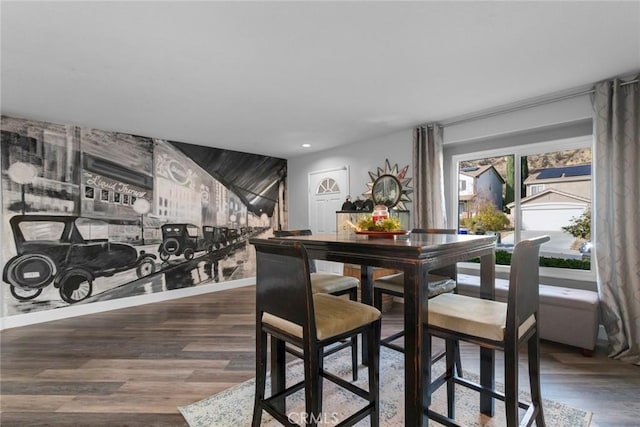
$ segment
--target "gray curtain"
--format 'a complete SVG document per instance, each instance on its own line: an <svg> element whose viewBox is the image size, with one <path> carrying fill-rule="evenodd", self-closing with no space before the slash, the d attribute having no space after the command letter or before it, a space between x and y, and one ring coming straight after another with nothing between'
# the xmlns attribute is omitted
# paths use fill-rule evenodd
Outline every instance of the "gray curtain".
<svg viewBox="0 0 640 427"><path fill-rule="evenodd" d="M413 224L415 228L446 228L446 216L444 192L443 165L443 127L436 125L430 125L426 127L419 127L414 129L413 146L413 162L414 190L413 213Z"/></svg>
<svg viewBox="0 0 640 427"><path fill-rule="evenodd" d="M598 289L601 301L602 319L609 338L610 357L640 365L640 119L640 87L638 83L625 84L617 79L596 84L593 97L595 138L593 150L595 182L595 255Z"/></svg>

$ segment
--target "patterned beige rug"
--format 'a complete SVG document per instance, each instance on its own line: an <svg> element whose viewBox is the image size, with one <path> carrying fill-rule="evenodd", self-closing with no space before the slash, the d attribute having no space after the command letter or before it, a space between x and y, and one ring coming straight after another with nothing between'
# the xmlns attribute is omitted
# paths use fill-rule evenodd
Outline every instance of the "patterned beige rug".
<svg viewBox="0 0 640 427"><path fill-rule="evenodd" d="M179 408L190 427L227 427L250 426L253 408L254 380L252 379L201 401ZM380 421L381 426L404 426L403 399L404 388L403 357L400 353L382 347L381 354L380 381L381 402ZM479 414L478 405L479 398L477 393L464 387L456 386L456 419L464 425L494 427L505 425L502 402L496 401L496 415L492 418ZM363 400L325 380L323 418L326 422L322 425L330 426L361 408L365 404ZM590 412L572 408L557 402L544 400L544 406L546 425L556 427L589 427L592 415ZM343 351L325 360L325 369L347 379L351 379L351 364L349 351ZM300 419L300 413L304 411L304 392L300 391L291 396L287 401L287 408L291 420L297 423ZM441 387L433 397L431 408L441 413L446 413L446 402L445 387ZM302 377L302 361L294 361L288 367L287 372L288 384L292 384ZM357 384L366 388L367 380L367 369L361 365ZM262 426L279 426L281 425L265 412L262 418ZM477 375L465 372L466 377L477 381ZM370 422L366 418L357 426L368 426ZM521 391L520 399L527 400L528 394ZM433 370L442 369L442 364L436 364ZM429 425L438 426L434 421Z"/></svg>

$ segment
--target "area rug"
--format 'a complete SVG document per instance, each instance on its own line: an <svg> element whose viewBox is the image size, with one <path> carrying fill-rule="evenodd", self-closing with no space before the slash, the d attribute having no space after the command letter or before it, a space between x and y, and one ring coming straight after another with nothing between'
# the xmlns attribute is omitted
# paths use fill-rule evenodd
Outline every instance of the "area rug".
<svg viewBox="0 0 640 427"><path fill-rule="evenodd" d="M228 427L251 426L254 392L254 380L252 379L215 395L179 409L190 427ZM381 351L380 380L380 426L404 426L404 365L403 354L382 347ZM478 404L479 400L478 393L464 387L456 386L456 419L464 425L475 426L497 427L504 425L504 408L500 401L496 401L496 413L494 417L488 417L479 414ZM364 406L364 400L325 380L323 411L320 425L331 426ZM575 409L554 401L544 400L543 405L547 425L555 427L589 427L592 414L586 411ZM325 369L348 380L351 380L351 360L349 351L342 351L325 360ZM290 396L287 400L287 413L292 421L298 423L304 411L304 390ZM289 364L287 368L287 384L294 384L302 378L302 362L298 360ZM431 408L440 413L446 413L446 396L445 387L441 387L433 396ZM361 365L359 369L359 379L356 384L365 388L367 383L367 368ZM281 426L265 411L262 417L262 426ZM465 377L477 382L477 375L464 371ZM443 369L443 363L434 364L434 372ZM357 426L369 426L369 419L358 422ZM521 392L520 399L528 401L529 393ZM431 421L429 426L439 426L437 422ZM267 378L267 394L271 388Z"/></svg>

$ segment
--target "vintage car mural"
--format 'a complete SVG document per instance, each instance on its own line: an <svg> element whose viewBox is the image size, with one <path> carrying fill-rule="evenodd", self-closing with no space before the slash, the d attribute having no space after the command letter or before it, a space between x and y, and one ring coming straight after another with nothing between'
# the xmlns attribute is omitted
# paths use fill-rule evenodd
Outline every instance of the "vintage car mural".
<svg viewBox="0 0 640 427"><path fill-rule="evenodd" d="M33 299L41 294L43 289L52 283L59 290L60 296L65 302L75 303L92 295L94 278L111 275L135 268L138 277L144 277L155 272L155 255L136 250L133 246L125 243L110 242L108 238L95 238L97 234L108 235L106 222L74 216L50 215L17 215L9 219L17 254L6 263L3 272L3 281L10 285L12 294L17 300L24 301Z"/></svg>
<svg viewBox="0 0 640 427"><path fill-rule="evenodd" d="M196 252L205 251L211 251L214 249L213 244L212 235L205 237L198 226L186 223L162 224L162 242L158 248L159 257L163 261L168 261L171 255L179 256L183 255L186 260L192 260Z"/></svg>
<svg viewBox="0 0 640 427"><path fill-rule="evenodd" d="M190 260L194 258L196 252L206 251L210 253L234 243L239 242L242 237L247 237L241 235L240 230L226 227L208 226L203 226L201 232L200 227L195 225L186 223L174 223L170 224L165 224L161 227L163 240L158 249L159 256L162 261L168 261L172 255L179 256L183 255L186 260Z"/></svg>
<svg viewBox="0 0 640 427"><path fill-rule="evenodd" d="M228 245L229 243L228 236L228 232L226 227L203 226L203 234L205 241L210 241L213 247L209 249L211 250L219 249Z"/></svg>

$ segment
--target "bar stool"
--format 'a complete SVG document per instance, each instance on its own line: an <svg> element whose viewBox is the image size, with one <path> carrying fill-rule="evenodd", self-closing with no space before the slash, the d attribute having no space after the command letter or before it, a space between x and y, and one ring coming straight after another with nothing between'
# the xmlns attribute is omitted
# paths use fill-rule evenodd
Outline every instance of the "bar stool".
<svg viewBox="0 0 640 427"><path fill-rule="evenodd" d="M348 295L350 300L357 301L357 293L360 282L357 278L333 273L323 272L317 272L314 259L309 261L312 288L314 293L324 293L337 296ZM355 382L358 378L357 343L357 335L346 342L325 349L325 357L350 346L352 353L352 377ZM312 235L311 230L306 229L302 230L274 230L274 237L302 236L308 236ZM303 355L296 349L288 346L286 351L299 357Z"/></svg>
<svg viewBox="0 0 640 427"><path fill-rule="evenodd" d="M308 425L316 426L322 411L322 379L325 378L361 397L367 402L363 408L341 422L340 426L352 425L369 415L371 426L379 426L379 382L380 312L373 307L327 294L312 292L307 252L300 242L256 239L251 241L256 250L256 390L252 425L256 427L260 425L263 409L284 425L294 426L286 415L285 398L292 393L305 388L305 409ZM368 370L369 378L367 391L323 369L324 347L361 333L366 333L369 341L368 352L369 363ZM272 349L276 349L274 361L280 372L271 372L272 380L284 377L284 343L290 343L301 349L304 363L304 380L287 388L282 384L283 389L270 397L265 398L265 386L267 370L267 335L272 339Z"/></svg>
<svg viewBox="0 0 640 427"><path fill-rule="evenodd" d="M505 402L507 427L517 426L519 422L518 408L527 409L521 424L530 425L535 418L536 426L541 427L545 425L541 398L540 383L539 338L538 322L539 309L539 257L540 245L550 240L549 236L542 236L533 239L520 241L515 247L512 256L507 303L453 294L442 294L430 300L428 306L428 322L425 326L428 337L435 336L446 339L446 364L445 381L447 385L447 416L428 410L429 417L446 426L459 426L455 421L455 385L461 385L479 391L489 391L491 396ZM454 371L453 366L454 346L460 341L467 341L488 349L500 349L504 351L505 367L505 378L504 393L500 393L495 390L487 390L478 384L459 377ZM531 404L520 402L518 396L518 347L526 342L528 349L528 357Z"/></svg>

